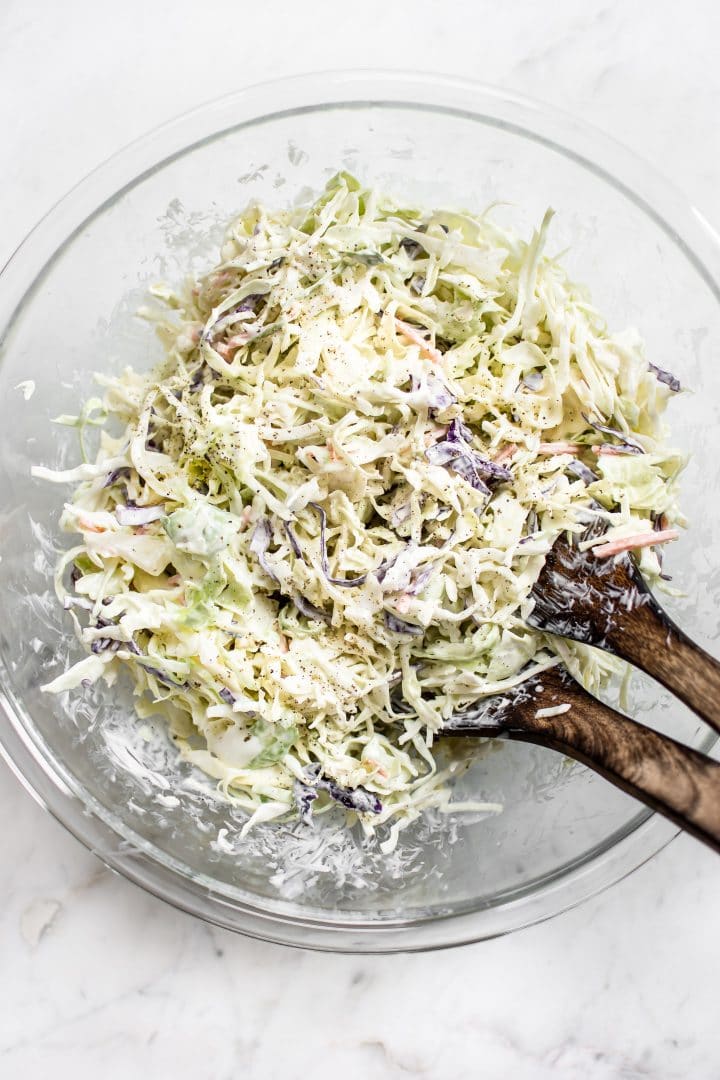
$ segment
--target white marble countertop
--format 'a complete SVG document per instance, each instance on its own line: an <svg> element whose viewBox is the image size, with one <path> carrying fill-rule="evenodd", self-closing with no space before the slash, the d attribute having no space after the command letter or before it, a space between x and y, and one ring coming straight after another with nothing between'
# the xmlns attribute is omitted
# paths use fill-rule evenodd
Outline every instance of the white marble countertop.
<svg viewBox="0 0 720 1080"><path fill-rule="evenodd" d="M5 768L0 768L1 872L0 1076L4 1078L166 1077L337 1078L468 1080L571 1078L715 1078L720 1076L720 1032L714 988L720 955L720 860L685 837L623 883L578 910L512 937L439 954L362 959L300 953L235 937L177 912L109 872L34 804ZM5 0L0 6L1 262L51 204L100 160L147 129L199 102L263 78L327 67L396 66L451 71L537 96L576 112L628 143L673 179L715 224L720 222L720 115L719 10L713 0L610 2L505 3L364 0L348 33L338 2L266 0L256 6L236 0L126 0L122 5L96 0Z"/></svg>

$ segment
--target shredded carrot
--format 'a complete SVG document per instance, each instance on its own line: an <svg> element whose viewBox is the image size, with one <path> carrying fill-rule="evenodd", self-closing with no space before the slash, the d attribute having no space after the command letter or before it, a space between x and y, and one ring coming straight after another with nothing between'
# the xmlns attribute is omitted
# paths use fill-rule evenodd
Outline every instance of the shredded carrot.
<svg viewBox="0 0 720 1080"><path fill-rule="evenodd" d="M78 522L82 530L87 532L100 534L106 531L105 527L90 521L82 515L78 515Z"/></svg>
<svg viewBox="0 0 720 1080"><path fill-rule="evenodd" d="M244 334L232 335L226 342L218 342L213 345L214 349L226 360L231 360L233 355L242 345L246 344L249 339L248 335Z"/></svg>
<svg viewBox="0 0 720 1080"><path fill-rule="evenodd" d="M245 344L250 340L251 335L244 333L239 333L230 337L227 342L228 348L236 349Z"/></svg>
<svg viewBox="0 0 720 1080"><path fill-rule="evenodd" d="M578 444L567 442L552 442L548 443L540 443L538 450L539 454L550 455L554 455L565 454L576 455L580 452L581 448Z"/></svg>
<svg viewBox="0 0 720 1080"><path fill-rule="evenodd" d="M509 459L517 452L518 448L516 444L508 443L503 446L494 457L493 460L495 464L500 464ZM540 444L543 445L551 445L549 444Z"/></svg>
<svg viewBox="0 0 720 1080"><path fill-rule="evenodd" d="M439 350L429 344L429 343L419 332L416 328L396 317L394 321L397 330L408 340L419 347L421 354L425 356L435 363L440 363L442 360L442 355Z"/></svg>
<svg viewBox="0 0 720 1080"><path fill-rule="evenodd" d="M664 543L678 539L680 533L675 529L667 529L659 531L637 534L616 539L591 549L594 556L601 558L610 557L623 552Z"/></svg>

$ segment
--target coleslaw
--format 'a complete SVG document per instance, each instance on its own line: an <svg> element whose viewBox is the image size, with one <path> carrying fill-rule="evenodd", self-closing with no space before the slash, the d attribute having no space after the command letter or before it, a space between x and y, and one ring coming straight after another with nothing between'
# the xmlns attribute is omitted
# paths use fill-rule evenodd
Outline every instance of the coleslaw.
<svg viewBox="0 0 720 1080"><path fill-rule="evenodd" d="M585 293L545 251L551 211L527 243L484 216L403 205L341 172L313 204L277 211L253 204L230 225L217 267L178 291L154 286L155 307L142 312L156 324L166 352L156 371L97 375L103 397L89 399L78 416L57 418L79 428L85 461L72 470L33 469L37 477L75 486L60 523L80 538L57 566L56 588L89 655L44 688L57 693L127 670L135 682L139 715L163 712L180 753L216 780L223 794L248 810L248 824L313 813L339 803L369 831L391 822L390 839L425 808L497 810L486 803L452 804L446 782L455 767L438 768L433 743L448 716L562 661L593 691L619 668L610 656L529 628L530 594L549 548L563 532L580 533L598 516L607 528L591 541L601 558L634 548L650 583L661 578L660 543L674 539L683 520L675 497L682 456L666 446L663 411L680 384L647 360L637 332L611 333ZM87 432L99 428L98 453L87 451Z"/></svg>

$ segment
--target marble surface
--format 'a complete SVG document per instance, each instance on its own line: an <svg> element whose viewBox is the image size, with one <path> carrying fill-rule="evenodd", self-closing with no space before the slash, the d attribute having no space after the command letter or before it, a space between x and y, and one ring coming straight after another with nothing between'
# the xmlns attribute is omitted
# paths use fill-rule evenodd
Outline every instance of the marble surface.
<svg viewBox="0 0 720 1080"><path fill-rule="evenodd" d="M7 1078L163 1077L254 1078L299 1077L392 1080L416 1075L427 1080L713 1078L720 1076L720 1033L714 989L720 952L720 860L696 843L682 838L625 882L574 912L506 939L439 954L366 959L305 954L234 937L180 914L113 875L37 807L5 768L0 768L0 1004L0 1076ZM246 83L286 73L342 66L394 66L451 71L544 98L609 130L668 174L715 223L720 222L720 70L716 58L720 11L713 1L605 3L457 0L452 4L364 0L347 34L340 4L319 0L250 4L235 0L127 0L121 5L100 0L4 0L0 6L0 129L2 140L0 262L63 191L115 149L171 115Z"/></svg>

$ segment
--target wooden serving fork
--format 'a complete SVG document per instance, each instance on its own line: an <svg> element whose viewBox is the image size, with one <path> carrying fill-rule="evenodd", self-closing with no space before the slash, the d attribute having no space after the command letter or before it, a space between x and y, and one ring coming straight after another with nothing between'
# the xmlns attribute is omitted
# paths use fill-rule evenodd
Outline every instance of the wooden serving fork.
<svg viewBox="0 0 720 1080"><path fill-rule="evenodd" d="M720 732L720 664L686 636L660 606L646 585L633 559L626 554L612 560L598 558L561 538L550 551L532 594L536 605L527 622L543 630L601 648L627 661L653 677L679 698L716 731Z"/></svg>
<svg viewBox="0 0 720 1080"><path fill-rule="evenodd" d="M578 760L707 844L720 853L720 763L621 714L586 692L561 664L547 669L504 695L492 695L465 712L455 714L442 728L441 735L464 736L504 737L545 746Z"/></svg>
<svg viewBox="0 0 720 1080"><path fill-rule="evenodd" d="M621 714L587 693L560 663L535 676L505 694L488 697L469 710L454 715L442 728L442 735L500 736L546 746L576 759L720 852L720 763ZM627 555L615 561L599 559L560 539L553 547L534 589L535 608L529 621L538 628L606 649L655 677L720 732L720 665L679 630L651 595L633 561Z"/></svg>

